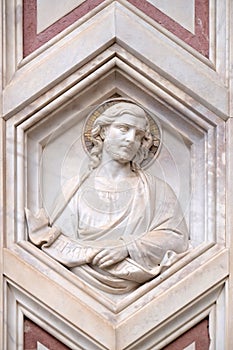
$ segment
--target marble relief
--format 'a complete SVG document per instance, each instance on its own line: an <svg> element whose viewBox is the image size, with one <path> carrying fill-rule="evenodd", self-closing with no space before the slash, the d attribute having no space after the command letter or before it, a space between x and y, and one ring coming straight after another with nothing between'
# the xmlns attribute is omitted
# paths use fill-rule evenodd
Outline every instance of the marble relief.
<svg viewBox="0 0 233 350"><path fill-rule="evenodd" d="M154 161L155 156L162 141L159 135L158 126L143 108L130 100L120 98L105 102L87 117L86 128L84 132L85 146L89 153L89 168L81 175L77 175L68 180L62 187L62 193L55 199L52 213L48 215L43 207L36 215L26 208L26 214L29 236L32 243L39 247L47 254L67 267L74 273L89 284L105 292L113 294L124 294L136 289L140 285L152 279L186 254L188 250L188 230L180 204L174 192L166 182L144 170L145 164ZM63 221L59 220L64 215Z"/></svg>
<svg viewBox="0 0 233 350"><path fill-rule="evenodd" d="M72 1L76 9L59 0L56 10L45 0L8 0L0 10L4 19L3 44L3 82L1 134L1 233L1 277L0 288L3 292L0 298L0 349L16 350L25 347L23 336L25 320L30 320L71 349L164 349L203 320L208 320L205 336L207 349L233 349L233 337L228 336L233 326L231 314L232 306L231 260L232 196L231 186L232 152L231 83L229 46L232 29L230 25L231 9L227 1L190 1L183 12L185 0L177 0L175 4L166 0ZM112 112L111 107L121 103L130 103L124 124L116 122L122 119L115 116L109 125L100 125L102 114ZM133 129L140 142L139 150L135 139L132 146L116 146L115 132L131 133ZM198 347L198 335L192 339L182 347ZM117 95L124 97L110 104L103 101ZM141 118L137 119L137 113L128 113L139 106ZM38 347L46 345L42 340L36 339ZM46 18L43 3L51 15Z"/></svg>

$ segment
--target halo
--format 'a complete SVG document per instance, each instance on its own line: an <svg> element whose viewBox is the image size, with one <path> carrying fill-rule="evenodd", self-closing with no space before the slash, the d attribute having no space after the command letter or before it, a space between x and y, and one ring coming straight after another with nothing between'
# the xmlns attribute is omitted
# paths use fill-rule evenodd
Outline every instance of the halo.
<svg viewBox="0 0 233 350"><path fill-rule="evenodd" d="M94 123L97 118L107 109L117 103L122 102L126 102L134 104L138 106L144 110L149 123L149 127L153 138L153 142L150 148L148 156L141 164L141 167L144 168L148 167L151 163L158 156L161 146L161 136L162 138L161 128L156 120L156 123L154 119L140 104L139 104L130 99L120 97L116 98L112 98L105 101L92 110L87 117L86 121L84 125L82 136L82 141L84 149L89 156L93 145L91 137L91 132Z"/></svg>

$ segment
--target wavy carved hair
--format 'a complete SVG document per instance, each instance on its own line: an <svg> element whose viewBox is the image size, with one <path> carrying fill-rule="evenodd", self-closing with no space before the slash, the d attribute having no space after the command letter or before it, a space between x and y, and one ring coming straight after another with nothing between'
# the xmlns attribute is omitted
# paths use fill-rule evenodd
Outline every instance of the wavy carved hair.
<svg viewBox="0 0 233 350"><path fill-rule="evenodd" d="M90 169L94 169L98 167L101 161L102 156L102 152L104 140L101 132L102 128L110 125L119 117L125 114L129 114L134 116L138 118L144 118L147 122L146 131L141 143L141 145L135 157L131 162L131 167L133 171L137 171L140 167L142 161L148 157L149 150L153 142L153 138L150 131L149 124L145 111L142 108L135 104L127 102L120 102L115 104L107 109L95 120L91 134L92 142L94 146L91 150L90 154L91 158L89 165Z"/></svg>

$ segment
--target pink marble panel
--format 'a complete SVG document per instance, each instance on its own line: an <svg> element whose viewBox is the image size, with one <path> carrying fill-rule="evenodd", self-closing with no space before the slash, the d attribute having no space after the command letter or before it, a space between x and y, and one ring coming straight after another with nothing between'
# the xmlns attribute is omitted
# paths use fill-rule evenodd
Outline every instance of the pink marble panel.
<svg viewBox="0 0 233 350"><path fill-rule="evenodd" d="M208 327L209 323L207 318L202 321L188 331L173 342L164 348L162 349L165 350L181 350L186 348L190 345L194 343L195 343L195 349L198 350L209 350L210 340L209 336Z"/></svg>
<svg viewBox="0 0 233 350"><path fill-rule="evenodd" d="M52 336L29 319L25 319L24 324L24 350L36 350L37 348L37 342L41 343L43 345L49 349L52 350L72 350L66 346Z"/></svg>

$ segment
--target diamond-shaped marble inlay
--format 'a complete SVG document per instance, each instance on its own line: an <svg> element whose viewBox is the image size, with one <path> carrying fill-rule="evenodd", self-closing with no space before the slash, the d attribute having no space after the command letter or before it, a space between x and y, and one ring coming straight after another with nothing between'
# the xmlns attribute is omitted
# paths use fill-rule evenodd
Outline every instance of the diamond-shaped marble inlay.
<svg viewBox="0 0 233 350"><path fill-rule="evenodd" d="M185 348L184 350L196 350L195 342L193 342L193 343L186 347Z"/></svg>
<svg viewBox="0 0 233 350"><path fill-rule="evenodd" d="M156 7L165 14L170 17L181 25L188 30L193 33L195 32L195 1L193 0L178 0L174 1L166 0L148 0L149 4L150 3Z"/></svg>
<svg viewBox="0 0 233 350"><path fill-rule="evenodd" d="M37 342L37 350L49 350L49 349L39 342Z"/></svg>
<svg viewBox="0 0 233 350"><path fill-rule="evenodd" d="M86 0L72 0L66 1L60 0L56 0L56 4L53 2L45 0L37 0L37 33L41 32L42 31L73 10L85 1Z"/></svg>

